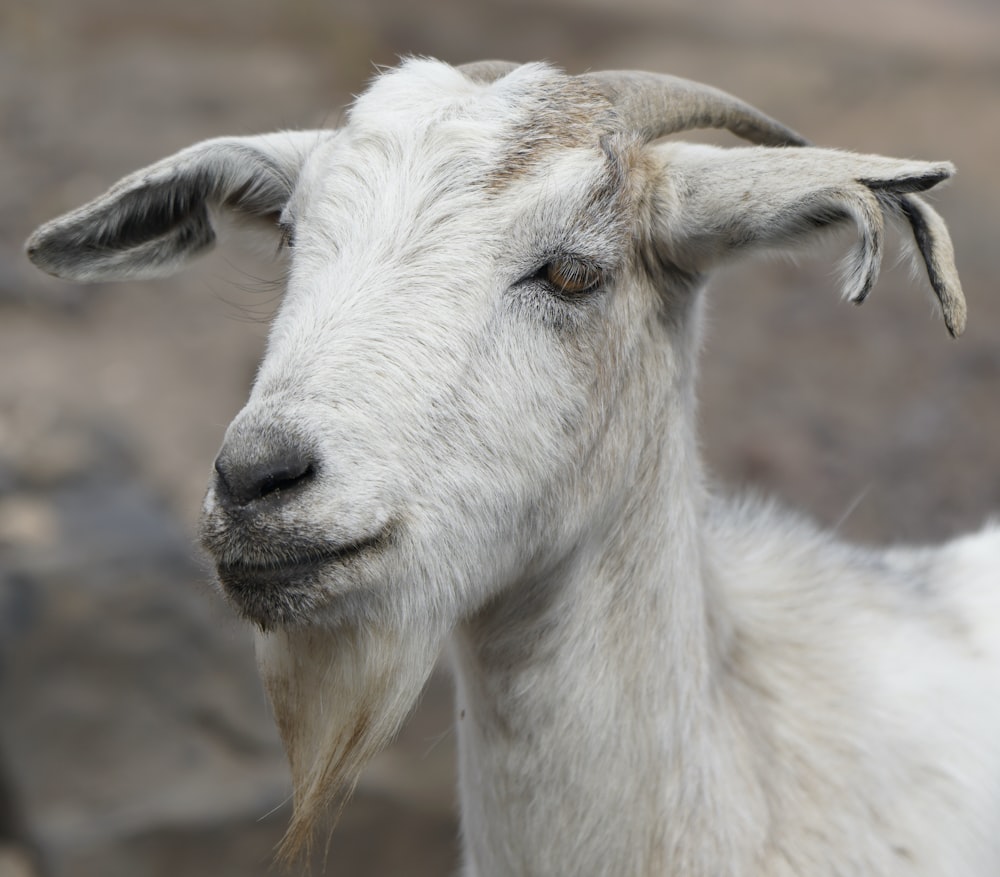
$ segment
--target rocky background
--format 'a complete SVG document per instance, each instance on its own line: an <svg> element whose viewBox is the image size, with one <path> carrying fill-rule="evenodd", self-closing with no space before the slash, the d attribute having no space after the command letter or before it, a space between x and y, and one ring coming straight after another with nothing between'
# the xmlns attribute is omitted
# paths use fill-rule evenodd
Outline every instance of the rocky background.
<svg viewBox="0 0 1000 877"><path fill-rule="evenodd" d="M773 493L849 537L869 542L941 539L978 524L1000 505L1000 251L996 242L1000 211L1000 6L993 0L843 0L835 5L776 0L502 0L488 4L446 0L171 0L5 0L0 7L0 877L44 872L55 877L252 877L268 873L271 851L287 818L288 775L252 666L249 638L214 594L192 538L200 497L225 426L244 400L278 295L269 266L230 243L180 278L138 285L72 287L37 274L21 256L21 243L35 225L98 194L119 176L203 137L334 123L374 69L404 54L430 54L456 63L484 57L554 61L570 71L635 66L687 76L736 92L824 145L957 162L961 173L934 201L951 225L969 303L969 330L955 343L906 267L889 270L863 309L838 301L835 246L798 261L741 265L716 279L702 381L704 450L721 480ZM371 767L331 842L325 874L440 876L453 871L456 853L449 687L440 675L398 743Z"/></svg>

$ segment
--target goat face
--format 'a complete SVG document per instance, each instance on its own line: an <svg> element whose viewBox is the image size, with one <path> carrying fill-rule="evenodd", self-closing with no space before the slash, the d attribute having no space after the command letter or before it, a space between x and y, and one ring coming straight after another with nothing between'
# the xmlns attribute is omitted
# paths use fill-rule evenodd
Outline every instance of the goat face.
<svg viewBox="0 0 1000 877"><path fill-rule="evenodd" d="M514 168L512 129L538 124L538 119L505 117L490 105L454 118L427 107L431 84L419 83L421 103L387 77L357 103L345 131L321 140L306 158L280 220L289 237L289 284L250 400L228 431L205 504L203 540L217 563L221 583L240 610L261 627L350 623L374 616L408 614L429 603L463 614L527 569L545 566L578 537L585 515L581 492L607 426L607 413L624 378L613 369L633 361L637 303L620 294L634 229L632 200L622 172L622 157L591 123L578 143Z"/></svg>
<svg viewBox="0 0 1000 877"><path fill-rule="evenodd" d="M943 223L909 193L933 186L951 167L814 149L714 149L683 144L649 145L628 117L612 100L619 87L529 64L486 87L438 62L414 61L381 78L357 101L343 130L206 141L127 178L93 203L42 227L29 242L29 256L47 271L85 281L168 274L215 240L208 208L222 208L283 230L289 261L287 291L249 401L228 430L204 505L203 536L230 601L257 626L260 664L291 761L297 796L291 844L305 839L317 814L352 785L363 763L391 736L418 693L449 630L516 582L541 579L581 545L599 542L669 460L677 472L694 450L692 384L698 285L706 270L734 254L794 244L841 220L853 220L861 232L848 280L848 294L860 301L878 274L884 213L910 220L952 332L961 331L964 312ZM699 102L693 121L718 124ZM682 504L686 489L674 482L669 499Z"/></svg>

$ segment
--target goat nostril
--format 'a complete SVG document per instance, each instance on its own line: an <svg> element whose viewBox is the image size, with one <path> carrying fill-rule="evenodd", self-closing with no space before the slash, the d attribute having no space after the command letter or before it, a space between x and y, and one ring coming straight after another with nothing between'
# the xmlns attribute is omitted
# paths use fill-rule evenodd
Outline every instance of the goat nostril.
<svg viewBox="0 0 1000 877"><path fill-rule="evenodd" d="M225 448L215 461L215 470L217 474L217 493L224 502L244 506L266 498L278 499L283 494L303 486L314 478L318 467L312 457L298 450L269 448L267 452L251 456L232 453Z"/></svg>
<svg viewBox="0 0 1000 877"><path fill-rule="evenodd" d="M264 474L259 485L258 498L283 490L299 486L311 478L314 473L314 466L310 461L306 463L280 469Z"/></svg>

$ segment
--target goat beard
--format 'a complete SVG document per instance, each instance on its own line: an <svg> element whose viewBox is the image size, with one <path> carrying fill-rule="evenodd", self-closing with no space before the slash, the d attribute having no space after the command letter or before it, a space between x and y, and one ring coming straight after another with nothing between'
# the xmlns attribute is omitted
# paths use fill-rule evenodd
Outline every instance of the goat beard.
<svg viewBox="0 0 1000 877"><path fill-rule="evenodd" d="M434 666L445 637L417 633L418 624L408 630L368 628L293 628L258 634L256 643L258 665L290 764L294 793L293 817L277 853L286 862L308 855L318 828L324 826L331 830L355 787L363 767L391 741L414 706Z"/></svg>

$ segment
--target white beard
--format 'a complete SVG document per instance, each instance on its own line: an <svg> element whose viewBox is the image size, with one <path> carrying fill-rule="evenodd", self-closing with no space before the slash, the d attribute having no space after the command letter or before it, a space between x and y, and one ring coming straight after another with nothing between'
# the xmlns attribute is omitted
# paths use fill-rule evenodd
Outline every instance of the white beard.
<svg viewBox="0 0 1000 877"><path fill-rule="evenodd" d="M389 743L413 707L436 662L446 631L431 637L417 624L406 630L370 627L349 629L345 627L284 629L256 635L258 665L290 764L294 790L293 815L278 855L287 861L307 852L318 827L325 823L332 827L368 761Z"/></svg>

